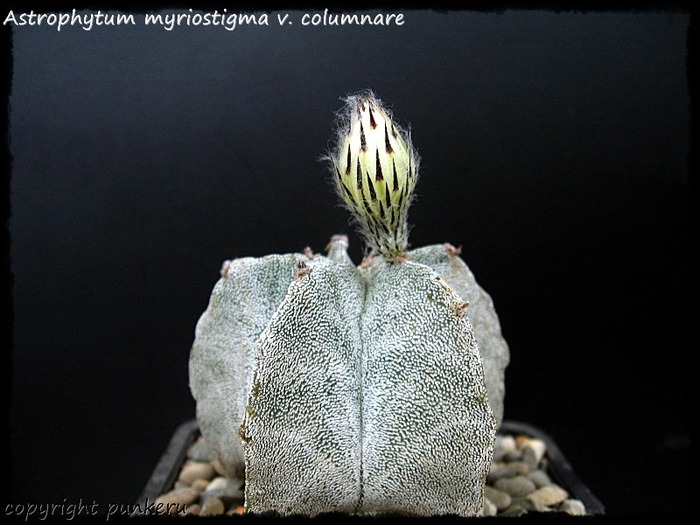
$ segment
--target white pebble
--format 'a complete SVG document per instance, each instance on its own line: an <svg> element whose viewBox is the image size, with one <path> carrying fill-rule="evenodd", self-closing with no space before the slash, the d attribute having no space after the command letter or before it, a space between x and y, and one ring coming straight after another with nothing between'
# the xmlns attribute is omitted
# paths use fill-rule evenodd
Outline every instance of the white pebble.
<svg viewBox="0 0 700 525"><path fill-rule="evenodd" d="M543 458L546 451L546 445L541 439L529 439L522 448L523 459L533 467L536 467Z"/></svg>
<svg viewBox="0 0 700 525"><path fill-rule="evenodd" d="M197 501L199 497L199 492L189 487L174 489L158 497L155 502L156 506L160 503L164 505L170 504L181 505L183 506L191 504Z"/></svg>
<svg viewBox="0 0 700 525"><path fill-rule="evenodd" d="M502 478L497 480L494 485L494 487L515 497L523 497L533 492L536 488L534 483L529 479L523 476L518 476L511 478Z"/></svg>
<svg viewBox="0 0 700 525"><path fill-rule="evenodd" d="M196 479L191 485L192 488L201 492L205 491L209 484L210 483L206 480L202 479Z"/></svg>
<svg viewBox="0 0 700 525"><path fill-rule="evenodd" d="M512 497L507 493L499 490L488 485L484 487L484 494L486 498L496 506L497 510L505 510L511 505L512 501Z"/></svg>
<svg viewBox="0 0 700 525"><path fill-rule="evenodd" d="M526 497L534 503L546 506L551 506L559 504L568 498L568 493L556 484L552 484L539 488Z"/></svg>
<svg viewBox="0 0 700 525"><path fill-rule="evenodd" d="M482 511L482 516L487 517L496 516L497 514L497 509L496 507L488 498L484 498L484 505Z"/></svg>
<svg viewBox="0 0 700 525"><path fill-rule="evenodd" d="M226 478L222 476L217 476L207 485L206 490L210 490L225 489L227 486L227 482L228 482Z"/></svg>
<svg viewBox="0 0 700 525"><path fill-rule="evenodd" d="M198 479L210 480L215 476L215 471L211 464L189 460L185 462L178 478L178 481L191 485Z"/></svg>
<svg viewBox="0 0 700 525"><path fill-rule="evenodd" d="M511 435L500 436L496 436L494 451L494 461L500 461L507 453L516 452L516 445L514 437Z"/></svg>
<svg viewBox="0 0 700 525"><path fill-rule="evenodd" d="M574 499L567 499L560 504L559 510L568 514L578 516L586 515L585 505L580 500Z"/></svg>

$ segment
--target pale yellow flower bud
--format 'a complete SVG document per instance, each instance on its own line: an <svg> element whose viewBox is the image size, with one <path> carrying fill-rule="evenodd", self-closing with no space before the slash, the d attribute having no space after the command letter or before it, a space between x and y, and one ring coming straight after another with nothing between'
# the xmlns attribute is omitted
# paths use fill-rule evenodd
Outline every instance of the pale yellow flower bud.
<svg viewBox="0 0 700 525"><path fill-rule="evenodd" d="M407 210L412 199L418 172L419 156L412 146L409 133L405 131L393 121L390 114L372 92L367 91L347 98L345 108L341 115L341 125L336 148L330 157L337 190L344 203L352 212L369 247L386 258L396 258L406 251L408 244Z"/></svg>

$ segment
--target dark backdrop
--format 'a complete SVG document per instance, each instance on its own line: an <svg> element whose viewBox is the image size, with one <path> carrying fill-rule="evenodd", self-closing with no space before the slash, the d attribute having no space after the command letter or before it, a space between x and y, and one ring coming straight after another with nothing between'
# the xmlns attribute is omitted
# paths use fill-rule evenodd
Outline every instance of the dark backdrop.
<svg viewBox="0 0 700 525"><path fill-rule="evenodd" d="M320 252L333 233L350 232L354 260L359 261L363 248L334 197L321 156L327 149L341 96L370 87L410 126L423 161L416 201L410 212L412 246L448 241L463 246L463 257L495 302L512 356L506 375L506 419L526 421L551 433L585 483L613 514L685 510L689 446L686 323L688 176L690 113L687 71L689 15L681 11L639 12L437 12L406 9L402 27L301 27L298 12L292 12L293 26L279 27L273 15L269 27L208 28L180 27L170 32L156 27L78 28L16 27L11 31L9 118L11 177L7 182L11 306L10 407L11 501L43 503L97 500L99 504L135 502L176 426L195 415L186 370L196 321L205 308L223 259L298 251L307 245Z"/></svg>

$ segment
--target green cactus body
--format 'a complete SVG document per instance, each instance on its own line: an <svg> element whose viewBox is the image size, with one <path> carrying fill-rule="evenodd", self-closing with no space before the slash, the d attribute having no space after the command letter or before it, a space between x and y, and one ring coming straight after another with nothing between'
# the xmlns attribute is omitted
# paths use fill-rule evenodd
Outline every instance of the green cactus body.
<svg viewBox="0 0 700 525"><path fill-rule="evenodd" d="M329 512L369 515L478 515L482 508L484 483L491 464L495 434L503 416L504 372L510 358L492 302L452 245L434 245L407 252L407 212L418 175L419 158L407 133L397 124L370 91L348 98L336 151L328 157L339 196L352 213L371 252L357 268L347 254L348 240L341 234L332 238L327 257L310 253L238 259L225 264L206 311L199 320L190 359L190 383L202 432L231 477L245 477L246 512L312 516Z"/></svg>
<svg viewBox="0 0 700 525"><path fill-rule="evenodd" d="M347 240L339 235L331 244L328 257L291 254L233 260L214 289L208 309L200 319L190 360L190 380L202 432L230 473L240 477L245 468L247 511L314 515L322 512L440 514L474 515L480 509L483 480L488 469L496 423L490 414L502 412L502 396L492 412L491 388L502 392L503 366L492 388L484 378L485 362L494 358L478 353L482 347L505 348L494 309L462 259L445 245L435 245L408 252L405 262L388 263L380 257L357 269L346 255ZM466 310L464 297L477 298L485 308ZM486 334L497 341L482 341L471 325L487 327Z"/></svg>

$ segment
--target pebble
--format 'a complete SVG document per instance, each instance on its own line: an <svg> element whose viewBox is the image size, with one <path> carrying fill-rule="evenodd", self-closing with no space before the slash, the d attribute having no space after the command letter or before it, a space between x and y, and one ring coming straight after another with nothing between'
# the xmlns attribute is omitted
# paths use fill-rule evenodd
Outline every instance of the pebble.
<svg viewBox="0 0 700 525"><path fill-rule="evenodd" d="M539 439L529 439L522 448L522 454L523 460L529 464L533 468L537 468L537 467L544 456L546 449L545 443Z"/></svg>
<svg viewBox="0 0 700 525"><path fill-rule="evenodd" d="M211 490L211 491L219 489L225 489L227 485L227 478L221 476L217 476L207 484L206 490Z"/></svg>
<svg viewBox="0 0 700 525"><path fill-rule="evenodd" d="M523 475L527 474L531 471L531 466L527 462L523 461L513 461L508 464L508 467L513 469L517 475ZM532 470L536 469L536 466L532 468Z"/></svg>
<svg viewBox="0 0 700 525"><path fill-rule="evenodd" d="M496 463L498 464L493 464L487 477L487 482L493 484L498 480L504 478L511 478L516 477L517 473L516 469L511 467L508 465L500 463Z"/></svg>
<svg viewBox="0 0 700 525"><path fill-rule="evenodd" d="M494 448L494 456L493 460L496 462L501 461L507 453L516 453L516 445L514 437L510 435L497 435L496 438Z"/></svg>
<svg viewBox="0 0 700 525"><path fill-rule="evenodd" d="M226 479L224 477L223 481L212 481L205 491L201 495L201 501L203 502L212 497L220 498L227 506L231 504L235 501L242 501L244 498L244 494L242 489L243 483L242 481L234 478Z"/></svg>
<svg viewBox="0 0 700 525"><path fill-rule="evenodd" d="M188 505L186 508L186 514L188 515L197 516L199 515L201 511L201 506L197 503L193 503L195 504Z"/></svg>
<svg viewBox="0 0 700 525"><path fill-rule="evenodd" d="M507 493L499 490L487 485L484 489L484 496L493 503L498 510L504 510L511 505L512 500L511 496Z"/></svg>
<svg viewBox="0 0 700 525"><path fill-rule="evenodd" d="M541 470L536 470L527 474L528 479L534 482L535 486L538 488L548 485L552 484L552 481L545 471Z"/></svg>
<svg viewBox="0 0 700 525"><path fill-rule="evenodd" d="M211 480L215 475L215 470L210 463L199 462L188 460L184 464L177 481L191 485L198 479Z"/></svg>
<svg viewBox="0 0 700 525"><path fill-rule="evenodd" d="M525 444L532 438L528 436L524 435L519 435L515 437L515 441L517 449L522 449Z"/></svg>
<svg viewBox="0 0 700 525"><path fill-rule="evenodd" d="M191 485L192 488L199 491L200 492L202 492L206 490L209 484L210 483L206 480L202 479L196 479Z"/></svg>
<svg viewBox="0 0 700 525"><path fill-rule="evenodd" d="M513 452L508 452L503 456L503 460L509 462L518 461L522 460L522 453L519 451L511 451Z"/></svg>
<svg viewBox="0 0 700 525"><path fill-rule="evenodd" d="M508 507L501 515L505 517L514 517L521 516L527 513L527 510L523 508L517 503Z"/></svg>
<svg viewBox="0 0 700 525"><path fill-rule="evenodd" d="M160 496L156 500L155 504L161 503L165 505L169 503L179 505L188 505L194 503L198 500L200 493L190 487L186 487L184 488L180 488L174 489Z"/></svg>
<svg viewBox="0 0 700 525"><path fill-rule="evenodd" d="M225 510L225 506L221 499L213 497L206 500L203 504L201 509L200 516L215 516L224 514Z"/></svg>
<svg viewBox="0 0 700 525"><path fill-rule="evenodd" d="M512 496L519 497L526 496L536 490L536 487L533 481L523 476L516 476L512 478L502 478L497 480L494 484L495 488L504 491Z"/></svg>
<svg viewBox="0 0 700 525"><path fill-rule="evenodd" d="M586 515L585 505L580 500L570 499L566 490L552 482L548 472L548 459L546 455L546 445L542 440L524 435L496 435L493 460L484 491L484 504L481 516L520 516L532 512L546 512L554 510L571 515ZM186 507L186 514L196 516L235 515L244 514L244 480L228 477L224 468L201 436L187 450L187 459L181 469L173 490L162 495L157 499L157 503L171 503Z"/></svg>
<svg viewBox="0 0 700 525"><path fill-rule="evenodd" d="M208 444L201 435L189 448L187 452L187 458L193 460L193 461L209 463L213 461L215 456Z"/></svg>
<svg viewBox="0 0 700 525"><path fill-rule="evenodd" d="M537 504L545 506L551 506L559 504L568 498L568 493L556 484L552 484L545 486L538 489L528 495L528 499Z"/></svg>
<svg viewBox="0 0 700 525"><path fill-rule="evenodd" d="M487 517L496 516L498 511L497 507L488 498L484 498L484 504L481 516Z"/></svg>
<svg viewBox="0 0 700 525"><path fill-rule="evenodd" d="M524 498L513 498L513 505L517 505L518 507L523 509L529 512L548 512L552 510L549 507L541 504L535 501L530 500L530 499L526 497Z"/></svg>
<svg viewBox="0 0 700 525"><path fill-rule="evenodd" d="M226 477L227 473L225 469L219 459L218 458L211 462L211 464L215 471L219 476L223 476Z"/></svg>
<svg viewBox="0 0 700 525"><path fill-rule="evenodd" d="M568 499L563 501L558 508L559 511L565 512L570 515L579 516L586 515L586 511L583 502L577 499Z"/></svg>

